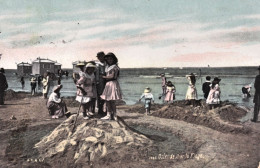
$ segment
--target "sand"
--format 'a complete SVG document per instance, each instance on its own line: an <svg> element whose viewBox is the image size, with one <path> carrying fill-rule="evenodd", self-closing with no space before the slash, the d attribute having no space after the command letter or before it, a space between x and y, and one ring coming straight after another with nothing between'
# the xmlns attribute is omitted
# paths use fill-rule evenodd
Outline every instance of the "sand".
<svg viewBox="0 0 260 168"><path fill-rule="evenodd" d="M260 146L260 138L259 123L245 122L240 122L240 119L248 113L244 108L237 107L234 103L224 102L222 107L212 110L207 109L204 103L200 101L200 106L193 108L182 101L176 102L171 105L163 105L155 104L152 108L152 114L148 116L144 115L144 108L141 104L130 106L124 105L118 106L119 121L101 121L97 116L89 120L83 120L80 114L75 132L72 132L72 126L75 119L75 114L69 118L51 119L46 108L46 101L40 96L32 96L27 93L17 93L9 91L8 99L6 105L0 106L0 159L1 167L215 167L246 167L250 168L258 166L260 159L260 153L258 150ZM66 99L70 112L77 112L78 104L71 99Z"/></svg>

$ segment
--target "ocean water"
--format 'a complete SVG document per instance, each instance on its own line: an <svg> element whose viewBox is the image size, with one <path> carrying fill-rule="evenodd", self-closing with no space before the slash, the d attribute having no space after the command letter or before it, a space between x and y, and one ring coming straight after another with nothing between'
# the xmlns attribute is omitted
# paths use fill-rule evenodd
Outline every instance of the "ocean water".
<svg viewBox="0 0 260 168"><path fill-rule="evenodd" d="M119 81L120 85L123 95L123 99L127 104L131 105L136 103L142 94L145 87L150 87L155 98L155 103L162 103L162 101L158 98L162 92L161 83L161 79L158 75L163 72L167 74L166 75L168 81L172 81L176 88L176 100L183 100L185 97L188 85L188 82L184 75L194 72L197 76L196 86L198 94L198 99L203 99L202 84L205 80L205 76L209 75L213 78L217 76L217 77L221 78L220 86L221 90L221 101L228 100L250 108L254 107L253 106L253 102L254 88L252 87L251 93L252 97L248 99L243 99L241 89L243 86L254 82L254 78L258 73L257 67L233 67L229 68L149 68L127 69L121 69ZM15 75L16 70L6 70L6 75L9 85L9 89L13 89L15 91L23 91L30 92L30 77L25 77L25 87L26 88L22 89L20 81L20 77ZM76 96L76 88L71 77L72 71L70 68L69 73L70 71L69 77L62 77L61 83L63 86L61 93L62 96ZM53 85L57 85L57 81L53 81ZM41 88L36 91L41 92Z"/></svg>

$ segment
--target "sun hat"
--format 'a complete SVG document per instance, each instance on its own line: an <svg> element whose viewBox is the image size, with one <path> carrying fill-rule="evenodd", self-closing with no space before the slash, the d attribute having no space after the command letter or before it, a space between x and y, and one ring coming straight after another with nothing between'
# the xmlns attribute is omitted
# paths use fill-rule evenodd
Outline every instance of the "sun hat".
<svg viewBox="0 0 260 168"><path fill-rule="evenodd" d="M57 90L62 88L62 85L57 85L53 88L53 92L55 92Z"/></svg>
<svg viewBox="0 0 260 168"><path fill-rule="evenodd" d="M144 93L150 93L151 91L152 90L148 87L146 87L144 91Z"/></svg>
<svg viewBox="0 0 260 168"><path fill-rule="evenodd" d="M80 61L75 65L78 66L85 66L86 65L84 61Z"/></svg>
<svg viewBox="0 0 260 168"><path fill-rule="evenodd" d="M111 52L107 53L109 54L106 54L104 58L107 59L108 57L112 57L114 59L114 63L117 64L118 62L118 60L116 56Z"/></svg>
<svg viewBox="0 0 260 168"><path fill-rule="evenodd" d="M98 52L96 57L100 57L105 56L105 53L103 51L99 51L101 52Z"/></svg>
<svg viewBox="0 0 260 168"><path fill-rule="evenodd" d="M91 64L90 62L86 64L86 68L96 68L96 67L92 62Z"/></svg>

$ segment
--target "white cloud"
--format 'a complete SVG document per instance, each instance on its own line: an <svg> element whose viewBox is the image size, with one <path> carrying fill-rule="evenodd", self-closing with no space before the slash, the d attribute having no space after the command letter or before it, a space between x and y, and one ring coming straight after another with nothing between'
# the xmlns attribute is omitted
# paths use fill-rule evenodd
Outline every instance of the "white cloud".
<svg viewBox="0 0 260 168"><path fill-rule="evenodd" d="M10 19L23 19L28 18L34 16L31 14L17 13L12 13L14 14L9 14L1 15L0 17L0 21Z"/></svg>

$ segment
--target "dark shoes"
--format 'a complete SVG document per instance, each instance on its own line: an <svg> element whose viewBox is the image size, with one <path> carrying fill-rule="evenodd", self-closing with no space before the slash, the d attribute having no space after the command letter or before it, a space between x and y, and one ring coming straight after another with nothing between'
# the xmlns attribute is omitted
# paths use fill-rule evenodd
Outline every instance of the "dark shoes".
<svg viewBox="0 0 260 168"><path fill-rule="evenodd" d="M251 118L251 122L258 122L256 120L252 119Z"/></svg>

